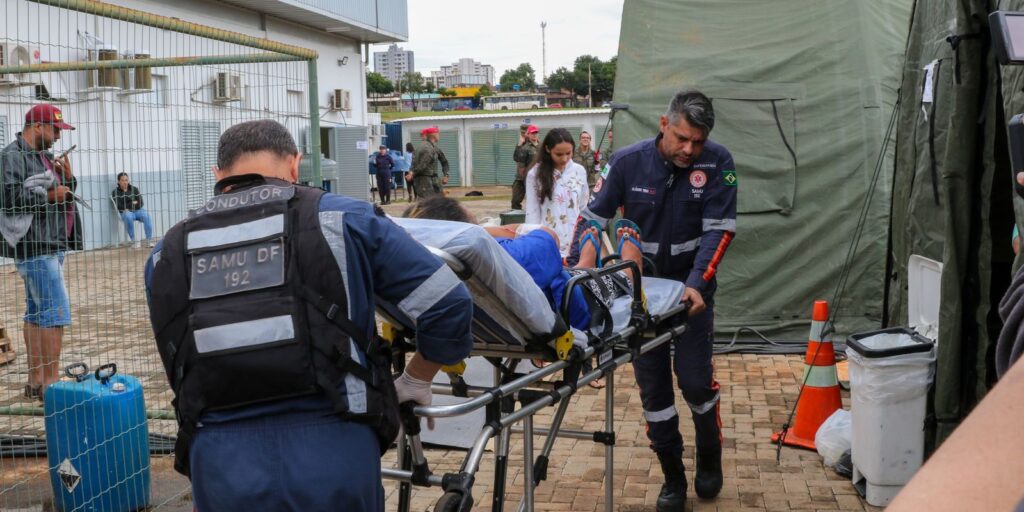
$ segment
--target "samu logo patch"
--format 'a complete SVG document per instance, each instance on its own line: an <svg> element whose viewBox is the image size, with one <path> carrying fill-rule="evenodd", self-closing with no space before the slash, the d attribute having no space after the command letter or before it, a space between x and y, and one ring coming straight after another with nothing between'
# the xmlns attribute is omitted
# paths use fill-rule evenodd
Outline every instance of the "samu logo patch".
<svg viewBox="0 0 1024 512"><path fill-rule="evenodd" d="M727 186L737 186L738 180L735 170L724 170L722 176L723 183Z"/></svg>

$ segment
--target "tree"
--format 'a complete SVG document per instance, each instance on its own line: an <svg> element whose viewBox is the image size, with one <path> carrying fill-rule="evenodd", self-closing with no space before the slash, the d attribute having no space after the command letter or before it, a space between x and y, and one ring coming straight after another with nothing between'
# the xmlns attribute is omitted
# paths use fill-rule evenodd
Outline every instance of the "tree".
<svg viewBox="0 0 1024 512"><path fill-rule="evenodd" d="M427 82L424 86L424 91L428 93L432 93L435 92L435 84L432 82Z"/></svg>
<svg viewBox="0 0 1024 512"><path fill-rule="evenodd" d="M536 89L535 71L529 63L523 63L514 69L506 70L502 75L499 81L501 90L506 91L513 91L513 85L519 85L520 90L532 90Z"/></svg>
<svg viewBox="0 0 1024 512"><path fill-rule="evenodd" d="M456 91L442 87L438 88L436 92L442 97L454 97L458 95Z"/></svg>
<svg viewBox="0 0 1024 512"><path fill-rule="evenodd" d="M405 92L418 93L424 91L424 81L421 73L417 72L407 72L400 79L399 83L401 91Z"/></svg>
<svg viewBox="0 0 1024 512"><path fill-rule="evenodd" d="M385 77L379 73L373 72L369 72L366 77L367 83L367 89L371 94L382 95L391 94L394 90L394 85Z"/></svg>
<svg viewBox="0 0 1024 512"><path fill-rule="evenodd" d="M495 93L488 84L483 84L474 95L474 104L478 106L480 105L481 99L482 97L495 95Z"/></svg>
<svg viewBox="0 0 1024 512"><path fill-rule="evenodd" d="M569 90L579 96L586 96L589 90L593 97L593 103L597 105L612 98L617 60L617 56L605 62L594 56L584 55L576 58L572 71L564 67L558 68L555 72L548 76L547 85L552 88Z"/></svg>
<svg viewBox="0 0 1024 512"><path fill-rule="evenodd" d="M564 89L575 92L579 89L578 78L574 72L564 67L560 67L547 77L546 83L550 88L559 89L559 90Z"/></svg>

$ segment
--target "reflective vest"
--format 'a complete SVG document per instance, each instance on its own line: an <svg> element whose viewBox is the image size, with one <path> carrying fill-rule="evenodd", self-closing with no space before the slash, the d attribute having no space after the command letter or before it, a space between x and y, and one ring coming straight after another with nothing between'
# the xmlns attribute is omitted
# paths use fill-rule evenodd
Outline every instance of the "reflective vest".
<svg viewBox="0 0 1024 512"><path fill-rule="evenodd" d="M232 184L242 186L214 197L167 233L153 270L151 286L151 313L159 351L175 396L174 405L179 424L175 469L188 476L188 449L201 413L323 393L331 400L335 412L351 420L369 424L375 429L384 452L396 438L399 426L397 403L391 372L390 346L375 336L370 338L349 320L345 279L321 231L318 211L322 190L305 187L271 184L254 174L221 180L217 190ZM349 373L366 384L366 413L353 413L338 389ZM365 355L366 365L360 365L351 350L356 346Z"/></svg>

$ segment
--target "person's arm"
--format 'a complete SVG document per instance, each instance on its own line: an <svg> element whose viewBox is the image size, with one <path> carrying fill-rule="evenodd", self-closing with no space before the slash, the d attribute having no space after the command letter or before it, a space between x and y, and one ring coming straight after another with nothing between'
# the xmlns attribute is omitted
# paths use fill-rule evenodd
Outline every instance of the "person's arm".
<svg viewBox="0 0 1024 512"><path fill-rule="evenodd" d="M451 269L387 217L372 212L358 215L346 214L346 223L352 226L351 232L361 243L370 259L374 296L393 304L414 322L416 328L417 350L425 360L438 365L457 363L468 355L472 344L470 329L472 314L472 304L468 291Z"/></svg>
<svg viewBox="0 0 1024 512"><path fill-rule="evenodd" d="M541 199L537 190L537 166L527 172L525 183L525 201L524 205L525 211L525 222L531 224L544 224L542 213Z"/></svg>
<svg viewBox="0 0 1024 512"><path fill-rule="evenodd" d="M579 185L578 195L579 199L578 209L581 213L590 201L590 188L588 184L588 177L587 170L583 165L575 164L577 169Z"/></svg>
<svg viewBox="0 0 1024 512"><path fill-rule="evenodd" d="M510 224L499 226L488 226L483 228L491 235L496 238L508 238L512 239L520 237L537 230L541 230L549 234L557 243L558 237L554 230L544 225L524 223L522 224Z"/></svg>
<svg viewBox="0 0 1024 512"><path fill-rule="evenodd" d="M133 185L132 187L133 195L133 201L138 201L133 205L136 210L143 209L143 198L141 193L139 189Z"/></svg>
<svg viewBox="0 0 1024 512"><path fill-rule="evenodd" d="M441 165L442 173L445 178L449 177L449 164L445 154L442 150L438 149L437 152L437 157Z"/></svg>
<svg viewBox="0 0 1024 512"><path fill-rule="evenodd" d="M705 201L703 205L702 222L703 230L700 240L700 246L697 252L693 266L685 283L687 287L703 292L716 274L718 265L735 235L736 227L736 208L737 186L725 182L722 175L726 172L735 173L735 166L731 156L727 151L721 158L714 176L710 178Z"/></svg>

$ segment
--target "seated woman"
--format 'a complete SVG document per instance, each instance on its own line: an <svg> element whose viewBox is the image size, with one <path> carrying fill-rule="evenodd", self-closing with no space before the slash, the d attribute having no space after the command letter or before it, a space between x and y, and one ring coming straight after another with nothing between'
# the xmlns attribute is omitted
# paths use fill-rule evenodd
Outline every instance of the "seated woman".
<svg viewBox="0 0 1024 512"><path fill-rule="evenodd" d="M130 184L128 174L121 171L117 176L117 187L111 192L111 197L118 212L125 226L128 235L134 247L140 247L140 242L136 240L134 222L142 222L148 247L153 247L152 234L152 222L148 213L143 207L143 198L138 188Z"/></svg>

